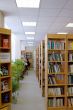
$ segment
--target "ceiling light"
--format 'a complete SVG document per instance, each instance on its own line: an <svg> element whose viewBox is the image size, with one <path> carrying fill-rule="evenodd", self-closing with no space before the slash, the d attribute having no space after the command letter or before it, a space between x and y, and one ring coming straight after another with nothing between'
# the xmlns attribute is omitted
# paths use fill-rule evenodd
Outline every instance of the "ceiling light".
<svg viewBox="0 0 73 110"><path fill-rule="evenodd" d="M56 33L59 34L68 34L64 32L58 32L60 33Z"/></svg>
<svg viewBox="0 0 73 110"><path fill-rule="evenodd" d="M33 46L33 44L28 44L28 46Z"/></svg>
<svg viewBox="0 0 73 110"><path fill-rule="evenodd" d="M27 37L27 40L34 40L34 37Z"/></svg>
<svg viewBox="0 0 73 110"><path fill-rule="evenodd" d="M16 0L17 7L30 8L39 8L40 0Z"/></svg>
<svg viewBox="0 0 73 110"><path fill-rule="evenodd" d="M31 34L34 35L36 33L34 32L25 32L26 36L27 34Z"/></svg>
<svg viewBox="0 0 73 110"><path fill-rule="evenodd" d="M23 26L36 26L36 22L22 22Z"/></svg>
<svg viewBox="0 0 73 110"><path fill-rule="evenodd" d="M73 27L73 23L70 23L65 26L67 27Z"/></svg>
<svg viewBox="0 0 73 110"><path fill-rule="evenodd" d="M33 44L33 42L28 42L28 44Z"/></svg>

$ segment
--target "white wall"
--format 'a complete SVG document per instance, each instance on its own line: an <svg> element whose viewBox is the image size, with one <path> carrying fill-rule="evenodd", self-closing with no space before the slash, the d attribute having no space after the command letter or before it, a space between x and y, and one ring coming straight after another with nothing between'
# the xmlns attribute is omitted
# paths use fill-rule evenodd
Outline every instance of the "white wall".
<svg viewBox="0 0 73 110"><path fill-rule="evenodd" d="M12 32L11 37L11 55L12 61L15 61L15 39L16 37Z"/></svg>
<svg viewBox="0 0 73 110"><path fill-rule="evenodd" d="M12 36L12 58L15 59L20 59L21 57L21 47L22 49L21 44L21 40L25 40L26 39L22 36L24 35L14 34ZM15 43L14 44L14 42L15 42Z"/></svg>

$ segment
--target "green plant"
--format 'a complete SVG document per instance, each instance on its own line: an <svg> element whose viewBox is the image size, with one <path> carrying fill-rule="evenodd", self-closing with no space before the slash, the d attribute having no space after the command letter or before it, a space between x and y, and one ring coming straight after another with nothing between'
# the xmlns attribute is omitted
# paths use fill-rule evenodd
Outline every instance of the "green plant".
<svg viewBox="0 0 73 110"><path fill-rule="evenodd" d="M19 83L20 77L23 71L25 66L24 67L24 63L21 59L17 59L17 61L16 59L14 63L13 61L11 66L12 68L12 92L14 92L18 90L19 88Z"/></svg>
<svg viewBox="0 0 73 110"><path fill-rule="evenodd" d="M19 81L14 78L12 78L12 92L16 92L19 88Z"/></svg>
<svg viewBox="0 0 73 110"><path fill-rule="evenodd" d="M17 96L16 98L17 94L17 90L19 89L19 83L20 77L25 67L24 63L21 59L17 59L17 61L16 59L14 63L13 61L11 66L12 68L12 93L13 103L17 103Z"/></svg>

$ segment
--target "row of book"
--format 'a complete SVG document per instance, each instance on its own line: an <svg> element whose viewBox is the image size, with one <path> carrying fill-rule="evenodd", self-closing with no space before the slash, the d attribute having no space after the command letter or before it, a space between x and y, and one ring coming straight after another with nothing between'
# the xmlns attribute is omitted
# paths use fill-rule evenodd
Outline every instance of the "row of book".
<svg viewBox="0 0 73 110"><path fill-rule="evenodd" d="M73 98L68 98L68 106L73 106Z"/></svg>
<svg viewBox="0 0 73 110"><path fill-rule="evenodd" d="M64 70L64 65L61 63L57 63L49 62L48 65L48 73L55 73L64 72L64 71L63 68Z"/></svg>
<svg viewBox="0 0 73 110"><path fill-rule="evenodd" d="M73 53L69 53L68 57L69 59L67 60L72 61L73 61Z"/></svg>
<svg viewBox="0 0 73 110"><path fill-rule="evenodd" d="M60 74L58 75L56 75L48 76L48 84L51 84L49 85L54 84L59 84L61 81L61 83L64 82L64 76Z"/></svg>
<svg viewBox="0 0 73 110"><path fill-rule="evenodd" d="M68 77L68 84L73 84L73 75L71 74L69 74Z"/></svg>
<svg viewBox="0 0 73 110"><path fill-rule="evenodd" d="M55 88L48 88L48 94L49 96L53 96L58 95L56 96L60 95L63 95L64 93L64 87L57 87Z"/></svg>
<svg viewBox="0 0 73 110"><path fill-rule="evenodd" d="M73 73L73 64L69 64L68 70L69 68L69 73Z"/></svg>
<svg viewBox="0 0 73 110"><path fill-rule="evenodd" d="M64 99L62 98L50 98L52 99L48 99L48 106L51 107L60 107L64 106Z"/></svg>
<svg viewBox="0 0 73 110"><path fill-rule="evenodd" d="M68 45L68 49L73 49L73 41L69 41Z"/></svg>
<svg viewBox="0 0 73 110"><path fill-rule="evenodd" d="M56 53L52 52L51 54L48 54L48 60L51 61L64 61L64 54L60 53Z"/></svg>
<svg viewBox="0 0 73 110"><path fill-rule="evenodd" d="M64 99L62 98L50 98L52 99L48 99L48 106L51 107L63 107L64 105ZM69 107L73 106L73 98L68 98L67 100L67 104Z"/></svg>
<svg viewBox="0 0 73 110"><path fill-rule="evenodd" d="M9 89L8 80L3 80L1 83L1 90L4 91L8 90Z"/></svg>
<svg viewBox="0 0 73 110"><path fill-rule="evenodd" d="M3 52L1 53L0 54L0 61L3 62L10 62L10 53L8 52Z"/></svg>
<svg viewBox="0 0 73 110"><path fill-rule="evenodd" d="M73 95L73 87L68 87L68 95Z"/></svg>
<svg viewBox="0 0 73 110"><path fill-rule="evenodd" d="M48 49L55 49L64 50L65 48L65 43L62 39L61 41L55 40L49 40L48 43Z"/></svg>

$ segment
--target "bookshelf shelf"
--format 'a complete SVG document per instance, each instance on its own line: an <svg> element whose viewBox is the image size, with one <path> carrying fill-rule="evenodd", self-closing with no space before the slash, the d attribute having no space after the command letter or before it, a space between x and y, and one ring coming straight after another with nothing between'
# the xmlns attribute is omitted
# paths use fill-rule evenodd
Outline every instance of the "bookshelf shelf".
<svg viewBox="0 0 73 110"><path fill-rule="evenodd" d="M47 61L49 62L53 62L58 63L65 62L67 61Z"/></svg>
<svg viewBox="0 0 73 110"><path fill-rule="evenodd" d="M50 87L58 86L56 87L61 86L65 86L67 84L48 84L48 87L52 86Z"/></svg>
<svg viewBox="0 0 73 110"><path fill-rule="evenodd" d="M12 92L12 88L11 73L11 30L2 28L0 28L0 69L1 73L0 78L0 110L4 109L9 110L11 110L11 102Z"/></svg>
<svg viewBox="0 0 73 110"><path fill-rule="evenodd" d="M62 51L66 51L65 50L59 49L50 49L47 51L60 51L58 52Z"/></svg>
<svg viewBox="0 0 73 110"><path fill-rule="evenodd" d="M52 74L59 75L57 74L65 75L65 73L48 73L48 75L54 75Z"/></svg>
<svg viewBox="0 0 73 110"><path fill-rule="evenodd" d="M64 106L62 107L48 107L48 110L65 110L66 107Z"/></svg>
<svg viewBox="0 0 73 110"><path fill-rule="evenodd" d="M1 76L1 79L10 78L12 77L10 76Z"/></svg>
<svg viewBox="0 0 73 110"><path fill-rule="evenodd" d="M48 98L58 98L65 97L65 95L57 95L59 96L55 95L51 95L49 96L48 94Z"/></svg>
<svg viewBox="0 0 73 110"><path fill-rule="evenodd" d="M11 92L10 91L12 90L10 89L9 89L5 91L1 91L1 93Z"/></svg>

